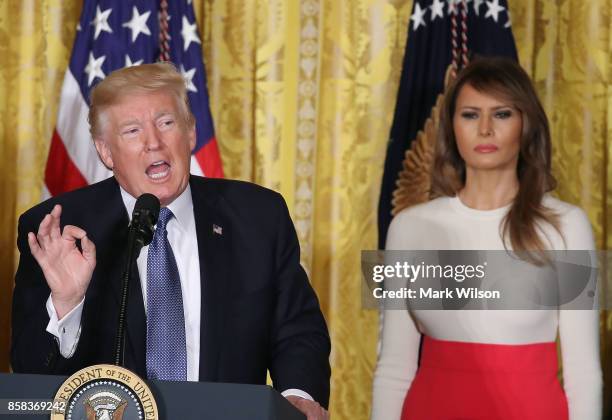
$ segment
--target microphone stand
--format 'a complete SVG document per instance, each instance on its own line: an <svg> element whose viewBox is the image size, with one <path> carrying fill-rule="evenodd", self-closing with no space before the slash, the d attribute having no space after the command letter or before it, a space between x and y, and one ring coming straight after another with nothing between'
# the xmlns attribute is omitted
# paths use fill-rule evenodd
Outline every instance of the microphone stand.
<svg viewBox="0 0 612 420"><path fill-rule="evenodd" d="M115 365L120 366L124 366L125 338L126 314L129 283L131 272L133 265L133 260L135 240L135 234L134 229L130 228L128 235L128 240L127 261L125 270L123 275L122 282L120 300L120 305L115 350Z"/></svg>

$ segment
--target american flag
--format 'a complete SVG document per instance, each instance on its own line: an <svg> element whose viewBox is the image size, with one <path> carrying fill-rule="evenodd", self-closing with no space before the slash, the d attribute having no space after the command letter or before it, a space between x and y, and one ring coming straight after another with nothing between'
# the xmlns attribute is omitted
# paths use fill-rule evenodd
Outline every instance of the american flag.
<svg viewBox="0 0 612 420"><path fill-rule="evenodd" d="M112 175L99 161L90 135L87 120L89 98L91 89L110 72L123 67L160 61L160 17L167 15L167 47L170 59L182 73L185 79L192 111L196 119L197 143L192 156L191 173L213 177L224 177L210 112L201 44L191 0L132 0L84 0L83 7L69 65L64 78L61 94L57 124L53 134L45 172L45 194L55 195L102 180Z"/></svg>
<svg viewBox="0 0 612 420"><path fill-rule="evenodd" d="M429 116L437 97L444 89L444 80L447 69L456 53L460 63L471 54L486 56L505 56L517 59L517 53L511 27L511 20L506 0L414 0L409 24L408 37L393 122L387 150L378 211L379 248L384 249L387 231L391 220L392 196L404 158L404 154Z"/></svg>

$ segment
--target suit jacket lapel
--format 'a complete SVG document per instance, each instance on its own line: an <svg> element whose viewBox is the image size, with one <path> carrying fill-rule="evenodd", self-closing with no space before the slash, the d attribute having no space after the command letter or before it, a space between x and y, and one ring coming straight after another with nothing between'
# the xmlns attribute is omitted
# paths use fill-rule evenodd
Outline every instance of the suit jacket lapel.
<svg viewBox="0 0 612 420"><path fill-rule="evenodd" d="M94 241L99 250L98 259L99 263L104 262L104 267L97 273L102 287L101 293L105 293L104 289L110 282L111 294L116 305L113 313L104 312L106 318L100 321L113 323L112 331L116 331L120 301L121 289L127 254L127 243L129 219L116 181L113 179L111 197L108 201L105 208L99 209L101 214L107 216L111 224L101 223L94 224L101 230L97 235L102 239L99 244ZM137 265L133 263L128 294L125 359L124 360L126 367L141 375L146 374L145 362L146 340L146 323L142 293ZM113 336L112 345L112 354L114 363L115 345Z"/></svg>
<svg viewBox="0 0 612 420"><path fill-rule="evenodd" d="M222 204L222 200L214 189L202 179L192 177L190 181L194 211L200 266L201 292L200 345L199 381L215 381L218 377L219 354L222 348L222 341L224 326L224 311L227 299L227 278L230 259L231 232L229 223L219 209Z"/></svg>

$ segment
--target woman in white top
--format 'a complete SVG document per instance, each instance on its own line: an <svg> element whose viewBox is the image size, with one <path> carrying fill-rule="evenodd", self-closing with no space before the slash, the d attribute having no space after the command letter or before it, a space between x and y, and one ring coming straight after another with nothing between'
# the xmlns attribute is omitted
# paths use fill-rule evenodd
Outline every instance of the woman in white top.
<svg viewBox="0 0 612 420"><path fill-rule="evenodd" d="M384 310L381 349L374 379L372 419L377 420L415 419L594 420L602 416L602 378L599 357L598 311L592 310L496 310L484 311ZM443 105L433 175L433 190L439 197L429 202L406 209L395 217L389 229L386 249L391 250L500 250L527 251L531 261L543 261L545 250L593 250L594 244L589 220L581 209L547 195L556 186L551 171L551 143L547 118L528 76L516 62L502 58L481 58L473 61L458 75L447 91ZM563 368L563 388L557 381L556 335L560 337Z"/></svg>

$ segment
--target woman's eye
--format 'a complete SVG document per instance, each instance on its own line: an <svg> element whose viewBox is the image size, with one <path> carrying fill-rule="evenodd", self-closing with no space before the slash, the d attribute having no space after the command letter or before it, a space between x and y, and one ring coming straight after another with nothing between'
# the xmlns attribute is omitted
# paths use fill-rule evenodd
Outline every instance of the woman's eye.
<svg viewBox="0 0 612 420"><path fill-rule="evenodd" d="M506 119L512 116L512 111L508 110L503 110L505 111L498 111L495 115L497 118L502 119Z"/></svg>
<svg viewBox="0 0 612 420"><path fill-rule="evenodd" d="M475 112L462 112L461 115L462 118L467 119L474 119L478 118L478 114Z"/></svg>

